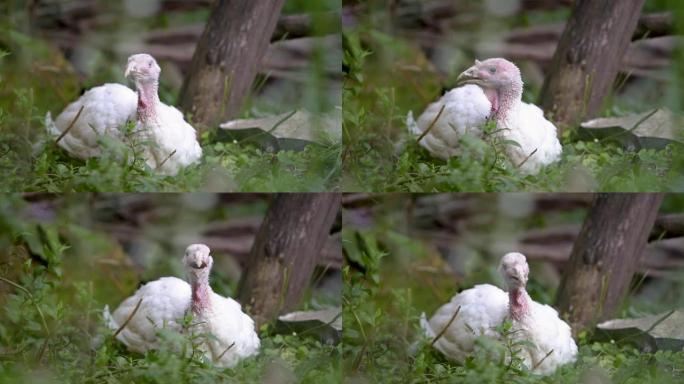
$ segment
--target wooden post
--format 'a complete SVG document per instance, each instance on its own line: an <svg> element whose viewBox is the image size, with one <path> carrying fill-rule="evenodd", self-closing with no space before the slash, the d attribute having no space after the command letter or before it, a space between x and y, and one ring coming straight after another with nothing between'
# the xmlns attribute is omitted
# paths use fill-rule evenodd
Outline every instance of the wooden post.
<svg viewBox="0 0 684 384"><path fill-rule="evenodd" d="M579 235L576 240L558 291L557 304L561 314L569 319L575 333L592 326L598 321L614 315L626 294L635 271L639 263L658 212L663 195L652 193L638 194L602 194L598 195L589 211Z"/></svg>
<svg viewBox="0 0 684 384"><path fill-rule="evenodd" d="M337 193L293 193L276 195L256 236L248 264L239 284L238 296L255 320L258 326L272 320L283 311L295 309L309 284L317 260L329 235L330 231L341 205L341 195Z"/></svg>
<svg viewBox="0 0 684 384"><path fill-rule="evenodd" d="M203 127L210 127L234 117L241 107L250 90L277 23L284 0L219 0L214 7L193 55L190 72L185 79L181 92L180 103L184 111L191 113L193 121Z"/></svg>
<svg viewBox="0 0 684 384"><path fill-rule="evenodd" d="M553 59L550 72L545 80L540 97L540 102L546 114L559 125L559 136L563 129L576 124L583 119L593 117L601 110L605 98L610 92L638 21L644 0L613 0L609 1L577 0L572 13L558 44Z"/></svg>

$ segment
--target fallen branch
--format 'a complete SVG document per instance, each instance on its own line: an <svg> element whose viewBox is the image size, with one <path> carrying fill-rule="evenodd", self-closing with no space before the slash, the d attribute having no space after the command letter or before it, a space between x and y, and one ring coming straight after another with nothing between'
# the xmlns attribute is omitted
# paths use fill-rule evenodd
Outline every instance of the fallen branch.
<svg viewBox="0 0 684 384"><path fill-rule="evenodd" d="M84 108L84 105L82 105L79 110L77 114L66 129L62 132L58 138L56 139L55 144L59 143L59 142L71 129L79 118Z"/></svg>
<svg viewBox="0 0 684 384"><path fill-rule="evenodd" d="M437 342L439 338L441 338L446 331L453 322L460 311L461 307L462 306L459 306L452 316L448 323L446 325L435 337L432 341L430 345L432 347Z"/></svg>
<svg viewBox="0 0 684 384"><path fill-rule="evenodd" d="M443 104L440 109L437 115L428 127L418 138L416 142L419 143L424 137L432 128L436 122L440 117L442 113L445 108L445 104Z"/></svg>
<svg viewBox="0 0 684 384"><path fill-rule="evenodd" d="M233 347L234 347L235 343L234 341L233 343L226 348L217 358L216 360L220 360L225 353Z"/></svg>
<svg viewBox="0 0 684 384"><path fill-rule="evenodd" d="M533 371L540 366L543 362L545 360L555 351L552 348L540 361L533 366L531 370Z"/></svg>
<svg viewBox="0 0 684 384"><path fill-rule="evenodd" d="M528 155L527 156L524 160L515 167L518 168L519 168L527 161L536 153L538 149L536 148Z"/></svg>
<svg viewBox="0 0 684 384"><path fill-rule="evenodd" d="M156 168L157 170L161 168L166 162L170 158L175 154L177 150L173 150Z"/></svg>
<svg viewBox="0 0 684 384"><path fill-rule="evenodd" d="M125 321L116 331L113 335L112 338L116 338L118 335L126 326L137 312L143 300L141 297L136 305L134 309Z"/></svg>

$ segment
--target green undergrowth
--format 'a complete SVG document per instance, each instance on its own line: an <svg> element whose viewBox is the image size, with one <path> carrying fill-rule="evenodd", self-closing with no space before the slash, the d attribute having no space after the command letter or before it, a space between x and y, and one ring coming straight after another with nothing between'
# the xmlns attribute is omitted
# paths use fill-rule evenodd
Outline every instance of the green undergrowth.
<svg viewBox="0 0 684 384"><path fill-rule="evenodd" d="M464 137L460 143L461 155L445 161L432 157L429 152L418 145L415 138L407 132L406 117L410 110L417 118L428 103L437 99L442 87L449 88L455 79L438 74L413 41L381 31L382 26L362 24L358 28L344 32L344 62L347 69L343 94L343 133L345 142L343 188L347 191L398 191L421 192L452 191L674 191L684 189L684 145L674 143L662 149L627 148L608 138L603 140L581 137L571 128L562 134L563 155L559 162L549 166L536 175L524 175L507 159L502 146L474 137ZM648 106L660 105L662 100L631 100L614 100L603 112L608 116L644 112L626 108L621 104ZM460 37L453 73L472 63L462 55L469 54L468 40ZM525 101L533 101L538 90L525 86ZM676 101L667 100L666 105L676 107Z"/></svg>
<svg viewBox="0 0 684 384"><path fill-rule="evenodd" d="M278 334L267 324L260 329L261 348L258 356L241 361L234 369L222 369L214 366L196 353L197 344L192 336L160 330L161 348L143 355L129 352L113 336L114 331L104 326L101 315L105 302L114 305L130 293L122 293L137 285L138 278L133 274L124 272L117 258L117 250L105 235L76 224L39 224L19 218L15 213L24 207L18 198L6 197L0 205L0 382L5 383L246 383L269 382L333 383L341 381L340 351L338 346L323 344L315 338L293 334ZM221 295L226 288L225 277L212 272L212 285ZM79 238L78 242L69 243L70 237ZM316 306L306 302L303 307ZM312 297L313 302L322 298Z"/></svg>
<svg viewBox="0 0 684 384"><path fill-rule="evenodd" d="M55 192L88 191L140 192L157 191L288 191L319 191L336 189L341 169L339 145L326 146L311 144L301 151L286 150L275 152L266 151L252 144L243 144L236 142L214 142L211 134L203 134L200 141L203 151L201 163L184 168L176 176L167 176L158 173L147 165L141 156L141 146L134 147L121 141L105 138L100 139L100 146L103 150L102 156L85 160L76 159L53 143L53 139L39 134L41 142L39 152L15 151L21 139L11 134L5 134L0 140L0 150L5 155L0 158L1 189L6 192L17 191L40 191Z"/></svg>
<svg viewBox="0 0 684 384"><path fill-rule="evenodd" d="M350 263L344 270L343 317L345 331L343 341L343 367L347 376L360 382L379 383L567 383L590 382L639 383L678 383L684 381L684 352L661 351L648 353L612 341L596 342L585 332L578 339L579 353L577 362L563 366L552 375L543 377L533 374L525 368L515 351L518 346L505 337L500 341L483 338L479 339L477 352L462 364L448 361L429 345L431 340L424 336L419 326L419 319L422 312L430 314L454 294L453 277L437 278L421 278L427 271L398 265L379 240L380 236L372 230L357 231L349 230L343 235L345 253ZM471 286L469 282L463 282L461 289ZM501 331L505 334L507 325L503 323ZM535 297L541 301L549 297ZM539 282L529 281L533 286Z"/></svg>

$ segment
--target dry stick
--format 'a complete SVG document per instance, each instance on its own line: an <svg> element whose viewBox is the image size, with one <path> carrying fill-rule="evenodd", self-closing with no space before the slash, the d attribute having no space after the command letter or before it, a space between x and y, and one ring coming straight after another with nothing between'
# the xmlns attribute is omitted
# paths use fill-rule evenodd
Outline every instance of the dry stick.
<svg viewBox="0 0 684 384"><path fill-rule="evenodd" d="M548 358L554 351L552 348L541 360L532 367L532 371L533 370L540 366L546 358Z"/></svg>
<svg viewBox="0 0 684 384"><path fill-rule="evenodd" d="M538 149L537 148L531 152L523 161L516 166L516 168L519 168L537 152Z"/></svg>
<svg viewBox="0 0 684 384"><path fill-rule="evenodd" d="M429 132L436 122L440 117L445 107L445 104L443 104L434 120L431 123L425 131L418 137L417 142L418 144L424 136Z"/></svg>
<svg viewBox="0 0 684 384"><path fill-rule="evenodd" d="M84 105L82 105L79 110L77 114L66 129L62 132L58 138L56 139L55 144L59 143L60 140L68 133L80 116L84 108Z"/></svg>
<svg viewBox="0 0 684 384"><path fill-rule="evenodd" d="M462 306L459 306L452 316L448 323L446 325L436 336L432 341L430 345L432 348L436 342L439 338L441 338L446 331L453 322L460 311L461 307Z"/></svg>
<svg viewBox="0 0 684 384"><path fill-rule="evenodd" d="M123 324L119 327L113 335L114 336L111 337L116 338L117 336L125 327L130 321L136 313L138 310L143 300L141 297L136 305L134 309Z"/></svg>
<svg viewBox="0 0 684 384"><path fill-rule="evenodd" d="M165 163L165 162L175 154L177 150L173 150L156 168L156 169L160 169Z"/></svg>
<svg viewBox="0 0 684 384"><path fill-rule="evenodd" d="M220 360L225 353L232 348L235 344L235 342L234 342L230 345L218 356L216 360Z"/></svg>

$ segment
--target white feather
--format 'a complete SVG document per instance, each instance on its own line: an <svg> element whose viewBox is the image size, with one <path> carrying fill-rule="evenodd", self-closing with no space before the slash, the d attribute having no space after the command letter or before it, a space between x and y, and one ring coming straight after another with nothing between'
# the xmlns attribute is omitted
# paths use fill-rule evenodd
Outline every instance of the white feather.
<svg viewBox="0 0 684 384"><path fill-rule="evenodd" d="M420 144L435 156L445 160L459 154L458 144L461 137L466 133L478 137L482 137L482 128L486 123L491 110L491 104L480 87L473 85L466 85L451 90L442 96L440 100L429 105L415 122L410 111L407 117L407 125L411 134L418 136L432 125L429 132L421 139Z"/></svg>
<svg viewBox="0 0 684 384"><path fill-rule="evenodd" d="M202 150L197 140L195 129L186 122L182 114L174 107L159 102L156 106L157 116L149 122L143 123L138 121L136 130L144 133L150 142L148 165L164 174L175 175L182 168L200 161L202 154Z"/></svg>
<svg viewBox="0 0 684 384"><path fill-rule="evenodd" d="M181 323L191 303L191 289L188 283L175 277L163 277L157 280L147 283L137 290L134 294L123 301L110 316L108 307L105 307L104 318L107 324L111 329L116 330L123 325L133 312L138 302L142 300L139 308L119 334L117 335L117 339L127 346L129 350L140 353L159 348L159 341L156 333L162 327L182 333Z"/></svg>
<svg viewBox="0 0 684 384"><path fill-rule="evenodd" d="M212 335L213 337L208 339L203 346L205 353L217 365L225 367L234 367L241 359L258 354L260 346L260 341L254 329L254 321L242 311L239 303L232 299L223 297L212 291L210 309L197 316L198 326L193 331Z"/></svg>
<svg viewBox="0 0 684 384"><path fill-rule="evenodd" d="M122 139L121 128L129 121L134 121L136 117L137 99L136 93L124 85L113 83L109 83L91 89L86 92L78 99L67 106L53 122L50 112L46 113L45 125L49 134L56 138L62 134L78 115L78 118L65 136L57 143L73 156L82 159L101 155L101 149L97 142L99 136L107 136ZM77 113L83 108L80 115Z"/></svg>

